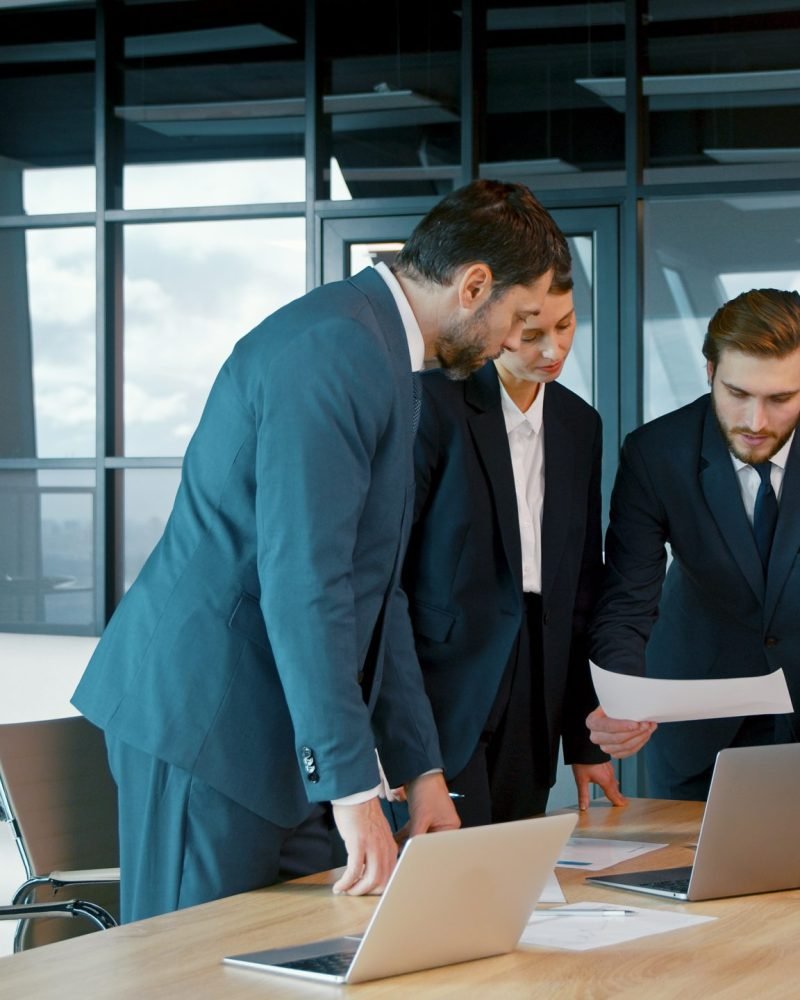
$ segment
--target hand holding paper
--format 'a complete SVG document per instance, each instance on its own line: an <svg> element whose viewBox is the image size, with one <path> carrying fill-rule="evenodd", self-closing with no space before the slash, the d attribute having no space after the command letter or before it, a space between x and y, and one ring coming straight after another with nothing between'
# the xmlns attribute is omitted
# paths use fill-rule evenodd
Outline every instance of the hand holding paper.
<svg viewBox="0 0 800 1000"><path fill-rule="evenodd" d="M605 714L613 719L658 722L683 721L724 717L791 713L793 708L782 669L767 675L737 678L678 680L649 678L625 675L606 670L592 663L591 672L596 694Z"/></svg>

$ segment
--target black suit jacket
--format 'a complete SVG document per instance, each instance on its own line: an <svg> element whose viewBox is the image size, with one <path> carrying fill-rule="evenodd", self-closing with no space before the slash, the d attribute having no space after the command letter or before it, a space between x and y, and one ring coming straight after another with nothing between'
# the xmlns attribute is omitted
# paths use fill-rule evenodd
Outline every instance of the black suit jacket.
<svg viewBox="0 0 800 1000"><path fill-rule="evenodd" d="M415 521L404 571L404 584L409 598L417 650L435 717L448 774L458 774L473 753L492 706L523 615L520 535L512 466L495 365L489 364L462 383L435 372L424 373L422 418L415 446L417 489ZM571 391L551 382L544 395L545 497L543 516L542 586L545 693L552 782L555 778L559 739L563 735L566 762L594 762L607 759L589 740L584 718L596 703L588 671L586 632L601 572L601 420L596 412Z"/></svg>
<svg viewBox="0 0 800 1000"><path fill-rule="evenodd" d="M795 707L800 703L800 435L795 435L784 476L777 524L766 581L729 452L706 394L689 405L644 425L626 437L611 502L610 523L606 540L606 578L593 629L592 658L603 667L629 673L681 679L735 677L762 674L783 666ZM729 745L742 719L720 719L661 725L652 740L678 773L689 777L710 767L718 750ZM668 543L673 559L665 575ZM788 720L797 734L796 716Z"/></svg>

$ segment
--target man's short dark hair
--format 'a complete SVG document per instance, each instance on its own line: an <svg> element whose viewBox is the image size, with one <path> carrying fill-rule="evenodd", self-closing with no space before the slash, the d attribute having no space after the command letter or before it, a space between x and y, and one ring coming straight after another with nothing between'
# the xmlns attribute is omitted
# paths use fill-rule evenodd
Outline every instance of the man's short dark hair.
<svg viewBox="0 0 800 1000"><path fill-rule="evenodd" d="M724 349L733 349L747 354L767 357L783 357L800 348L800 294L795 291L772 289L754 289L743 293L721 306L710 320L703 346L703 354L715 367Z"/></svg>
<svg viewBox="0 0 800 1000"><path fill-rule="evenodd" d="M479 262L489 266L493 277L493 297L519 285L529 285L551 269L558 274L570 273L571 265L570 252L565 238L549 214L526 186L489 180L477 180L452 192L441 201L421 220L395 259L393 269L413 279L444 285L450 284L458 268Z"/></svg>

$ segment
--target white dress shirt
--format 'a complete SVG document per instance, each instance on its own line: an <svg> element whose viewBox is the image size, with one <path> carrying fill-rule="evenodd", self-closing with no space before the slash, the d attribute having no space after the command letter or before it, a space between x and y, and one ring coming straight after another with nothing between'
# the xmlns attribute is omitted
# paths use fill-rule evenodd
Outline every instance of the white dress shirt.
<svg viewBox="0 0 800 1000"><path fill-rule="evenodd" d="M760 483L760 478L753 466L743 462L731 453L731 457L737 476L739 487L747 516L752 526L756 496ZM771 457L770 481L779 505L786 463L794 434L794 430L789 438L776 454Z"/></svg>
<svg viewBox="0 0 800 1000"><path fill-rule="evenodd" d="M515 486L519 523L522 559L523 591L533 593L541 593L541 542L544 493L544 460L543 401L546 385L541 383L533 404L524 412L514 403L501 382L500 386L503 412L509 443Z"/></svg>

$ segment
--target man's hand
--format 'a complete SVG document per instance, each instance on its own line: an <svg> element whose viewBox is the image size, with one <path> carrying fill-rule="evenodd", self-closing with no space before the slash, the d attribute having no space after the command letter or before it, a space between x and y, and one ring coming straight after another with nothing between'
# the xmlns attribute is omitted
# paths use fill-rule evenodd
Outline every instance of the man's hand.
<svg viewBox="0 0 800 1000"><path fill-rule="evenodd" d="M621 792L614 772L613 765L609 762L590 764L573 764L572 768L578 794L578 805L580 810L586 810L590 803L590 785L593 783L598 785L611 803L615 806L622 806L627 804L627 800Z"/></svg>
<svg viewBox="0 0 800 1000"><path fill-rule="evenodd" d="M614 719L608 717L599 705L586 719L586 724L590 731L590 739L613 758L620 759L633 755L645 745L657 727L657 723Z"/></svg>
<svg viewBox="0 0 800 1000"><path fill-rule="evenodd" d="M396 839L400 844L410 837L418 834L458 828L462 824L451 799L442 773L436 772L422 775L406 784L405 788L410 820L396 835Z"/></svg>
<svg viewBox="0 0 800 1000"><path fill-rule="evenodd" d="M333 887L334 894L360 895L370 893L381 893L388 881L397 858L397 848L388 823L382 811L379 800L376 796L366 802L354 805L333 804L333 814L336 825L347 849L347 865L345 871Z"/></svg>

